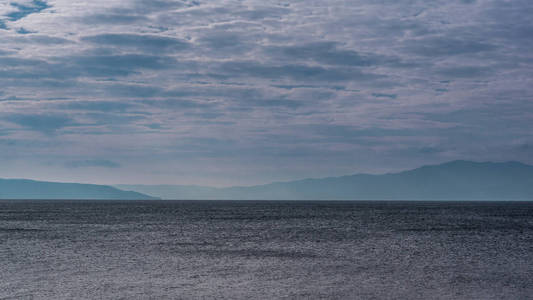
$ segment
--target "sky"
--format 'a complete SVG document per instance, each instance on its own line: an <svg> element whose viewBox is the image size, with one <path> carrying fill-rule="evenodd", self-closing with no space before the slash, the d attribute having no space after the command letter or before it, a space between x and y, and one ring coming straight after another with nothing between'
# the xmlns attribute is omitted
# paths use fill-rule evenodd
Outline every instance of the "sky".
<svg viewBox="0 0 533 300"><path fill-rule="evenodd" d="M282 1L132 0L100 1L48 0L0 0L0 177L107 184L191 184L219 186L256 184L304 178L390 172L459 159L482 161L519 161L533 165L533 0L448 0Z"/></svg>

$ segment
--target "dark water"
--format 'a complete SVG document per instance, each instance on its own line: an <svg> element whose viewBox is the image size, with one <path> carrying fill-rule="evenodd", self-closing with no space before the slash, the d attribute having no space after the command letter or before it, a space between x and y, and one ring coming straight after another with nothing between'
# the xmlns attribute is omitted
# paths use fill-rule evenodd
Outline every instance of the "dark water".
<svg viewBox="0 0 533 300"><path fill-rule="evenodd" d="M399 299L525 299L533 296L533 203L355 202L278 202L90 201L0 201L0 299L122 298L127 299L203 298L260 299L283 298Z"/></svg>

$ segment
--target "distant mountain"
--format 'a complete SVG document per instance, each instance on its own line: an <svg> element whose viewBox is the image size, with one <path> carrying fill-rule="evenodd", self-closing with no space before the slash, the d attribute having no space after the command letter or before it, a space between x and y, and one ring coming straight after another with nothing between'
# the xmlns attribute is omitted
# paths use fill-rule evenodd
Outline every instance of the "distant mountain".
<svg viewBox="0 0 533 300"><path fill-rule="evenodd" d="M127 190L137 191L144 194L155 195L163 199L172 200L197 200L220 199L231 199L230 196L220 198L226 189L202 186L186 185L128 185L122 184L120 185L113 185L117 188Z"/></svg>
<svg viewBox="0 0 533 300"><path fill-rule="evenodd" d="M121 190L110 186L89 184L69 183L46 182L21 179L0 179L0 199L97 199L120 200L151 200L159 198L150 196L137 192Z"/></svg>
<svg viewBox="0 0 533 300"><path fill-rule="evenodd" d="M212 187L168 185L151 186L143 185L118 185L117 187L136 191L160 197L164 199L187 199L191 200L202 199L293 200L533 200L533 166L527 165L517 162L494 163L488 162L453 161L438 165L426 166L403 172L378 175L360 174L347 176L317 179L306 179L297 181L283 182L247 187L212 188Z"/></svg>

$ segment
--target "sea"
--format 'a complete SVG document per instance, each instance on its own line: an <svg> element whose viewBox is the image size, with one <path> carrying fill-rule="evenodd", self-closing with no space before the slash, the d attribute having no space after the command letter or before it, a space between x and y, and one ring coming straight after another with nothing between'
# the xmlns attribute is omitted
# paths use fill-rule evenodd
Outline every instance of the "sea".
<svg viewBox="0 0 533 300"><path fill-rule="evenodd" d="M317 201L59 201L1 200L0 205L0 299L533 299L533 202L501 202Z"/></svg>

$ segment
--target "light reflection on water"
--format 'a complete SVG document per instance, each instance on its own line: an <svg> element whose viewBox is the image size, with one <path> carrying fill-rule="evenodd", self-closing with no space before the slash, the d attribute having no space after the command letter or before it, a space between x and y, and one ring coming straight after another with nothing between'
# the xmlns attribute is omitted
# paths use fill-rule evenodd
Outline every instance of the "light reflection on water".
<svg viewBox="0 0 533 300"><path fill-rule="evenodd" d="M406 298L413 299L446 298L513 299L528 298L533 292L533 203L471 202L460 203L432 202L326 202L166 201L0 201L0 298L173 298Z"/></svg>

